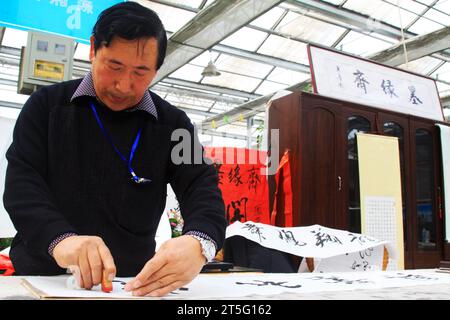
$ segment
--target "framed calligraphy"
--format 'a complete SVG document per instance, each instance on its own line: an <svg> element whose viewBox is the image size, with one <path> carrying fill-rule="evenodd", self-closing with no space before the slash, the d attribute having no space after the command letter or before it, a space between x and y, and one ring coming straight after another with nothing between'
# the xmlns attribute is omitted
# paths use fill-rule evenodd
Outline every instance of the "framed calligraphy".
<svg viewBox="0 0 450 320"><path fill-rule="evenodd" d="M313 89L315 93L334 98L358 103L392 111L440 121L444 120L443 111L435 81L428 77L385 65L338 51L314 45L308 45L308 54L310 62Z"/></svg>

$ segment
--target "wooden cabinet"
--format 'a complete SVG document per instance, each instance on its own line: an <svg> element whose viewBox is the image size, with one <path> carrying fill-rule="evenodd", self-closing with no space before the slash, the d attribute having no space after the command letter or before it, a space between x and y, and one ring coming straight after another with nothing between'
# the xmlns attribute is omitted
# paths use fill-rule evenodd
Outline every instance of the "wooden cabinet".
<svg viewBox="0 0 450 320"><path fill-rule="evenodd" d="M299 131L302 148L300 152L302 166L311 169L301 172L301 185L302 195L306 201L302 201L302 207L305 214L299 216L299 223L304 224L318 223L326 225L334 225L339 224L339 219L338 210L336 210L339 196L339 191L336 187L337 183L338 169L336 165L338 159L337 148L338 142L337 127L339 124L339 105L326 101L314 100L310 100L302 111L301 127ZM335 208L332 212L329 208ZM309 143L304 143L305 139Z"/></svg>
<svg viewBox="0 0 450 320"><path fill-rule="evenodd" d="M405 268L414 268L437 267L449 249L443 244L443 209L440 200L442 196L441 159L438 131L434 121L307 93L295 93L273 101L268 111L269 136L272 129L279 129L279 144L280 158L285 150L290 149L291 174L292 178L294 226L310 225L315 223L330 227L360 232L360 206L358 160L356 133L361 132L399 137L399 142L402 188L405 253ZM269 184L273 195L273 177L269 177Z"/></svg>

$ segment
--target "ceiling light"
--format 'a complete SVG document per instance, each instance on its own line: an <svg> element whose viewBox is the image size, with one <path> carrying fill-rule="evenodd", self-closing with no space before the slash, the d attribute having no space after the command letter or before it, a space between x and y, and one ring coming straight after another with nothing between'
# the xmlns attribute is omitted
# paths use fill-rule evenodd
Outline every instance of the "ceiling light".
<svg viewBox="0 0 450 320"><path fill-rule="evenodd" d="M212 60L210 60L210 61L206 67L204 69L201 74L205 77L209 77L220 76L221 74L218 70L216 66L214 64Z"/></svg>

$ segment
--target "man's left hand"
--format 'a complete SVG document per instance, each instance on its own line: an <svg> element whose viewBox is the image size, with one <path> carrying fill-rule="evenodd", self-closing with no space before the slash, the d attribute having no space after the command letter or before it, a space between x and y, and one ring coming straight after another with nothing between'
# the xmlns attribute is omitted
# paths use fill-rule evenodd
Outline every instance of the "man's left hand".
<svg viewBox="0 0 450 320"><path fill-rule="evenodd" d="M134 296L152 296L154 297L163 296L175 290L192 281L200 272L207 259L202 254L200 242L196 239L188 235L173 238L165 242L156 253L153 258L148 261L138 275L132 280L126 284L125 291L131 291Z"/></svg>

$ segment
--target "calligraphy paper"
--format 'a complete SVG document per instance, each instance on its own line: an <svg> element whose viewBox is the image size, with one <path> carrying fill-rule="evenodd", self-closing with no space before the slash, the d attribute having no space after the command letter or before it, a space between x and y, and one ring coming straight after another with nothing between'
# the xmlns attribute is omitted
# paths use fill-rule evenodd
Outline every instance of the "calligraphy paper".
<svg viewBox="0 0 450 320"><path fill-rule="evenodd" d="M322 273L256 274L205 274L201 274L181 290L176 290L161 299L204 299L235 298L259 295L275 297L282 293L298 294L312 292L371 289L428 285L439 284L450 284L450 275L442 273L438 273L431 270L409 270L398 272L372 272ZM123 291L123 286L116 281L124 283L132 278L115 278L113 293L103 293L98 286L90 290L80 290L68 289L65 284L68 275L49 277L26 277L24 281L26 287L40 298L47 298L116 299L142 299L142 297L133 297L130 293Z"/></svg>
<svg viewBox="0 0 450 320"><path fill-rule="evenodd" d="M345 254L323 259L317 258L312 259L313 263L304 259L302 260L299 268L299 272L310 272L312 271L316 273L331 272L356 272L379 271L385 271L388 264L385 265L384 255L385 245L380 245L375 247L366 249L362 251Z"/></svg>
<svg viewBox="0 0 450 320"><path fill-rule="evenodd" d="M404 249L402 200L401 177L398 138L368 134L357 133L358 156L361 208L361 230L363 234L369 235L378 239L388 241L393 246L389 254L396 259L398 269L404 269Z"/></svg>
<svg viewBox="0 0 450 320"><path fill-rule="evenodd" d="M386 244L386 241L382 241L372 237L352 232L324 227L320 225L315 225L304 227L295 227L285 228L264 224L252 222L248 222L242 223L238 221L227 227L226 234L226 238L234 236L242 236L265 247L293 254L298 256L305 257L326 258L343 254L361 251L381 245Z"/></svg>

